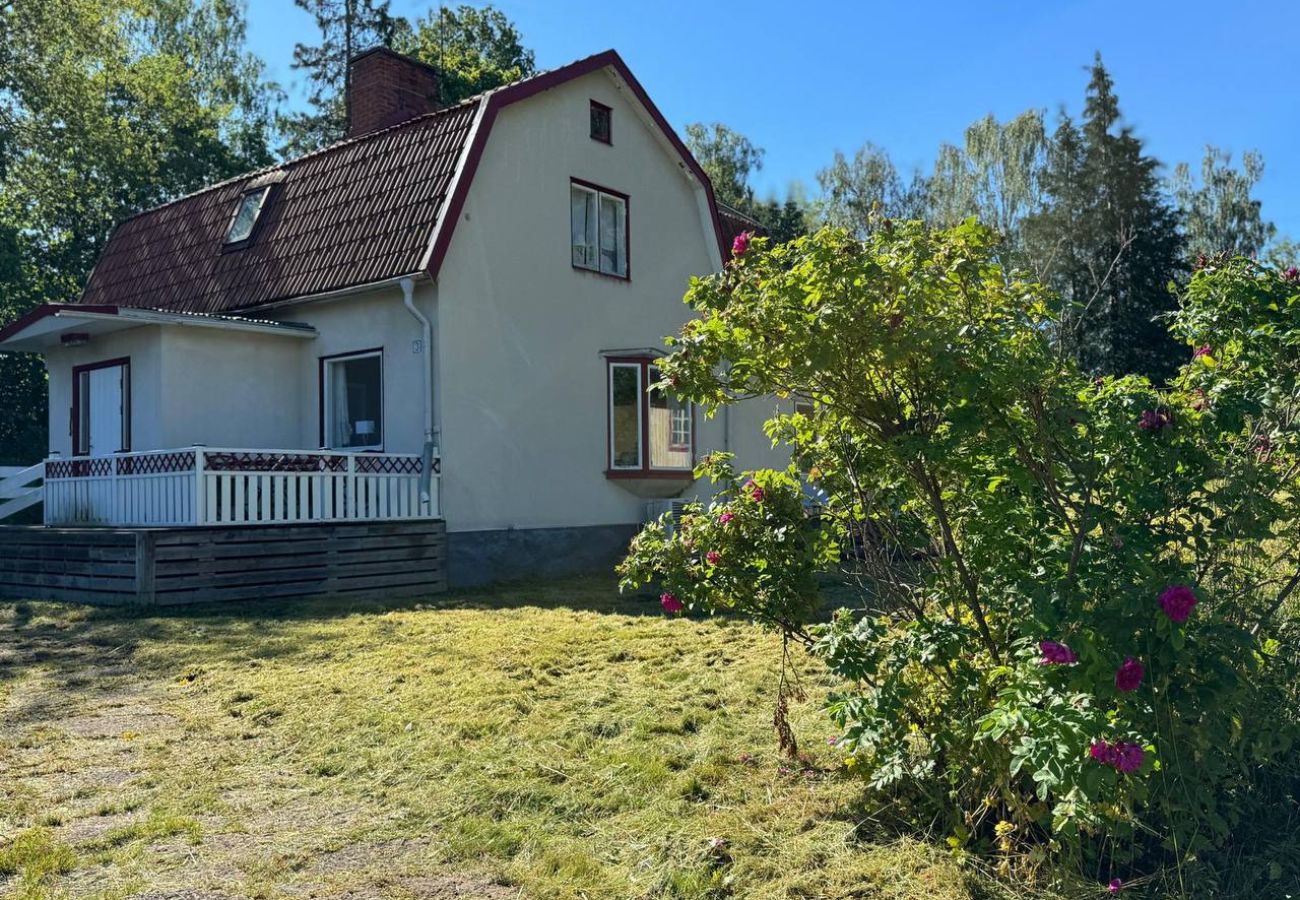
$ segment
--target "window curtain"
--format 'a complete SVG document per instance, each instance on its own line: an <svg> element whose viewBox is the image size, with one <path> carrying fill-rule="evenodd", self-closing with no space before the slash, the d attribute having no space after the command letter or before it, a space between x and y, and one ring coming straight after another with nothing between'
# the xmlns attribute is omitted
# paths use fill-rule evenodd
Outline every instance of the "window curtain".
<svg viewBox="0 0 1300 900"><path fill-rule="evenodd" d="M571 190L571 236L573 259L575 265L592 268L597 265L594 255L596 241L597 221L595 205L596 195L592 192L574 186Z"/></svg>
<svg viewBox="0 0 1300 900"><path fill-rule="evenodd" d="M605 273L619 275L625 274L625 225L624 204L618 198L602 195L600 199L600 215L601 269Z"/></svg>
<svg viewBox="0 0 1300 900"><path fill-rule="evenodd" d="M351 443L351 426L349 413L348 386L345 364L333 363L329 367L330 380L331 424L329 436L330 447L334 449L347 448Z"/></svg>

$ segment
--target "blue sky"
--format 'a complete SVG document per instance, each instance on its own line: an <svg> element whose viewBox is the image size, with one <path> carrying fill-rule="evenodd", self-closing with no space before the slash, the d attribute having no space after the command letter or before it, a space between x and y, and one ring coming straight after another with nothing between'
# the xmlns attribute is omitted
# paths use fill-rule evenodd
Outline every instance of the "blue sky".
<svg viewBox="0 0 1300 900"><path fill-rule="evenodd" d="M958 142L966 125L989 112L1003 119L1030 108L1079 112L1092 56L1099 49L1114 78L1124 117L1170 170L1178 160L1198 164L1207 142L1232 150L1259 149L1267 162L1259 193L1265 214L1284 233L1300 240L1300 33L1293 3L1111 0L801 3L662 0L607 3L570 0L500 0L495 4L516 22L543 69L612 47L619 51L675 128L692 121L723 121L766 149L765 165L755 182L759 194L783 193L793 181L814 189L816 173L838 148L848 153L869 140L887 148L900 171L930 167L940 141ZM300 97L300 76L289 67L294 41L315 39L311 18L287 0L251 0L249 12L251 48L268 62L270 76ZM393 0L393 12L410 16L425 13L431 3Z"/></svg>

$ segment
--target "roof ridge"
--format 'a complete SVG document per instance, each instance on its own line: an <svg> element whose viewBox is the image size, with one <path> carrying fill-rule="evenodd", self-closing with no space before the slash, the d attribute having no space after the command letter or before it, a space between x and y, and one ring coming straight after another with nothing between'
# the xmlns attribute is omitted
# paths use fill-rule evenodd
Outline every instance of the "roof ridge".
<svg viewBox="0 0 1300 900"><path fill-rule="evenodd" d="M132 220L232 184L284 169L310 159L350 146L447 114L459 111L468 106L478 103L495 89L491 89L471 96L453 105L416 116L371 132L342 139L331 144L309 151L298 156L232 176L205 186L175 198L131 214L117 221L114 229Z"/></svg>
<svg viewBox="0 0 1300 900"><path fill-rule="evenodd" d="M535 72L528 76L474 94L453 105L444 107L365 134L344 138L331 144L307 152L299 156L233 176L205 186L173 199L136 212L117 221L114 225L114 230L129 221L237 182L291 166L306 160L392 132L481 102L491 95L545 76L553 72L571 67L612 52L607 49L552 68ZM364 52L370 52L380 48L376 47Z"/></svg>

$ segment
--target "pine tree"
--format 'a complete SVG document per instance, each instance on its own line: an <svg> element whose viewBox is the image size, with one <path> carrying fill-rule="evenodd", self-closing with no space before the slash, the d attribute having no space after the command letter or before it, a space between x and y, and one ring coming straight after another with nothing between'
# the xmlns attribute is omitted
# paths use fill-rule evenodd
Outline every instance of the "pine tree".
<svg viewBox="0 0 1300 900"><path fill-rule="evenodd" d="M313 15L321 34L320 44L296 43L291 67L305 72L312 90L309 96L310 110L283 117L279 125L286 138L285 155L295 156L334 142L345 136L350 112L348 105L350 78L349 60L357 53L374 46L391 44L397 25L389 11L390 0L294 0L295 5Z"/></svg>
<svg viewBox="0 0 1300 900"><path fill-rule="evenodd" d="M1168 285L1184 271L1183 246L1176 213L1162 195L1158 160L1143 153L1142 142L1122 120L1111 77L1098 56L1093 64L1081 128L1064 118L1056 134L1044 183L1049 199L1048 208L1025 225L1031 256L1040 278L1056 289L1062 298L1060 345L1086 368L1099 373L1143 373L1158 381L1170 374L1185 352L1168 334L1162 318L1176 303Z"/></svg>

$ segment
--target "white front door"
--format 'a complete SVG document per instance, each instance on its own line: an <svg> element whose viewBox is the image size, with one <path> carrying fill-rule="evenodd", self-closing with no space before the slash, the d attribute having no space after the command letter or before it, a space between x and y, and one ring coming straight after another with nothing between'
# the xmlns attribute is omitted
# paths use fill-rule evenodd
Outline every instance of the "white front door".
<svg viewBox="0 0 1300 900"><path fill-rule="evenodd" d="M126 368L122 364L93 369L85 373L85 391L83 397L86 411L84 423L86 427L88 455L95 456L109 455L126 448L125 419L125 386Z"/></svg>

